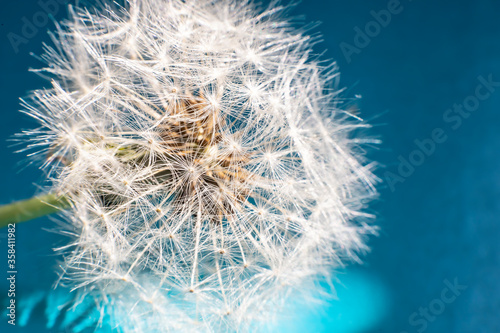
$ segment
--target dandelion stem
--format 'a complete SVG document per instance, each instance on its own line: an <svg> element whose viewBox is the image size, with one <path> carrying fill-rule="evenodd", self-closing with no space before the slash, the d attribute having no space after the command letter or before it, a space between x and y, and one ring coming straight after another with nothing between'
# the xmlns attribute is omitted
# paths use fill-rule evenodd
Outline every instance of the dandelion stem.
<svg viewBox="0 0 500 333"><path fill-rule="evenodd" d="M0 229L11 223L18 223L55 213L61 210L69 207L69 203L66 198L53 194L48 194L39 196L24 200L18 201L13 203L0 206Z"/></svg>

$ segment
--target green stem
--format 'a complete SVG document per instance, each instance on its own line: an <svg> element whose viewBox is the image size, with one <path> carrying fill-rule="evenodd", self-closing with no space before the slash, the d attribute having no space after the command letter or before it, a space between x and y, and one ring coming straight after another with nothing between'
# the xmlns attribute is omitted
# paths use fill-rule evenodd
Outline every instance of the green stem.
<svg viewBox="0 0 500 333"><path fill-rule="evenodd" d="M64 197L58 196L54 194L48 194L29 199L15 202L11 204L0 206L0 229L11 223L18 223L26 221L58 212L69 207L69 201Z"/></svg>

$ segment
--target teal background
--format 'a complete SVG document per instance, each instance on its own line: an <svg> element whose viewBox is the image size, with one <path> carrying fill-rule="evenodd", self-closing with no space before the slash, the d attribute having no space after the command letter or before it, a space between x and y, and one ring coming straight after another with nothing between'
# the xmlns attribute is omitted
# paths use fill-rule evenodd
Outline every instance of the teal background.
<svg viewBox="0 0 500 333"><path fill-rule="evenodd" d="M365 257L365 264L348 271L342 276L338 294L340 301L328 301L318 306L290 303L292 320L279 324L275 331L288 332L424 332L489 333L500 332L500 222L500 89L494 92L455 130L443 118L445 111L474 93L480 76L500 81L500 2L495 0L412 0L401 1L402 11L391 16L391 21L348 61L342 52L341 43L354 45L355 27L362 29L373 20L372 12L388 8L388 1L370 0L304 0L293 8L292 15L304 15L305 22L318 21L324 22L313 31L321 31L324 41L316 47L318 54L326 48L325 58L337 59L342 74L341 85L348 87L347 96L362 95L357 101L363 117L376 126L370 132L383 140L383 144L371 153L371 158L380 162L380 199L370 207L377 215L382 234L370 241L372 252ZM29 165L23 153L17 155L10 139L21 130L38 126L35 122L19 112L19 97L27 96L29 91L48 84L27 69L43 65L29 53L41 54L41 43L50 41L46 31L53 28L52 22L45 25L15 52L7 37L10 32L20 34L24 17L29 19L42 10L35 0L15 1L1 0L0 23L0 132L0 204L32 196L37 191L35 184L43 184L43 176L36 166ZM49 290L56 279L57 259L52 250L66 240L48 231L54 224L46 218L17 226L17 289L19 297L31 295L38 290ZM406 159L418 148L414 141L428 139L435 128L441 128L448 137L402 182L395 184L392 191L386 172L398 173L399 157ZM42 304L35 309L26 328L8 326L6 317L0 318L0 332L47 332ZM446 286L445 280L452 283L456 280L467 288L454 300L426 318L419 312L430 306L438 307ZM6 298L6 231L0 232L0 302ZM55 16L58 20L66 16L66 10L62 6Z"/></svg>

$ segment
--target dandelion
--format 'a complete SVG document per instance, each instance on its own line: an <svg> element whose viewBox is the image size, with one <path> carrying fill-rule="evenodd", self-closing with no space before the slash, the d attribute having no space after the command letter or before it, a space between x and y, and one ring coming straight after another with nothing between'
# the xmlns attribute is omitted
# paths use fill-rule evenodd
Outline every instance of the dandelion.
<svg viewBox="0 0 500 333"><path fill-rule="evenodd" d="M25 113L41 122L41 128L27 132L34 155L40 157L52 185L47 191L64 200L65 233L72 235L71 243L60 249L65 256L61 281L83 294L93 296L103 311L111 309L123 332L244 331L274 318L290 293L314 294L314 286L336 269L357 258L365 249L365 236L373 231L363 210L366 202L375 194L372 164L365 164L361 144L375 141L357 136L367 125L345 107L338 85L338 73L335 64L325 65L312 55L312 46L318 40L281 17L285 7L260 8L249 1L225 0L130 0L121 6L112 3L93 10L70 7L71 19L59 25L52 37L55 47L45 46L44 60L48 66L40 71L51 77L51 88L35 91L32 100L24 101Z"/></svg>

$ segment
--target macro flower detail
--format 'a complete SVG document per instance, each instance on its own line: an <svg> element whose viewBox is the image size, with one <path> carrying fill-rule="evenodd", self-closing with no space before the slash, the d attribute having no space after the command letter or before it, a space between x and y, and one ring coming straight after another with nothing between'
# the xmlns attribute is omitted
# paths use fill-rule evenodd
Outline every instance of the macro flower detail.
<svg viewBox="0 0 500 333"><path fill-rule="evenodd" d="M43 59L48 65L40 71L51 77L52 88L35 91L32 100L25 102L25 112L42 123L39 129L26 132L35 155L41 159L52 184L48 191L65 197L71 207L62 213L66 220L63 233L71 235L71 243L60 249L65 256L61 281L82 293L94 297L105 312L111 311L122 332L209 331L246 331L271 321L291 293L314 294L319 282L366 250L365 236L374 232L364 205L375 195L373 165L364 161L362 145L377 142L359 136L367 125L345 105L339 89L336 65L324 65L311 53L316 40L281 17L285 7L261 8L248 1L224 0L129 0L122 5L112 4L96 9L70 8L71 16L52 36L55 47L46 46Z"/></svg>

